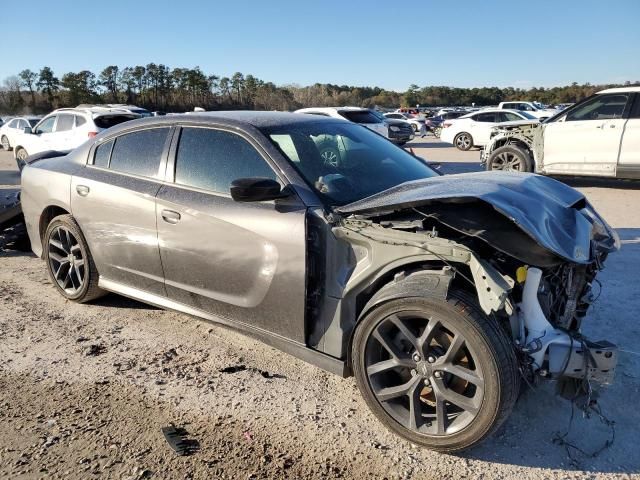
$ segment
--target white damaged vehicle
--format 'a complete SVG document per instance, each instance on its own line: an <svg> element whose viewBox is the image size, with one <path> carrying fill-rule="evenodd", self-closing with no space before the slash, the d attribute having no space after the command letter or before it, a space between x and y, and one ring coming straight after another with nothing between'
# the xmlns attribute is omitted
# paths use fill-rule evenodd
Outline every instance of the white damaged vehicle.
<svg viewBox="0 0 640 480"><path fill-rule="evenodd" d="M626 87L603 90L542 123L534 122L524 124L497 126L492 129L491 136L481 156L481 160L488 170L516 171L555 175L601 176L623 178L640 178L640 87Z"/></svg>

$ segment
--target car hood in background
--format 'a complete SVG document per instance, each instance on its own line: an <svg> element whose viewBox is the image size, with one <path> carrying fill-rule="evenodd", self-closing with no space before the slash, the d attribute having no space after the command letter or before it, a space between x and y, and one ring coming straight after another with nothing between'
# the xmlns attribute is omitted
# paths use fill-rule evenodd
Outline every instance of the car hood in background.
<svg viewBox="0 0 640 480"><path fill-rule="evenodd" d="M617 235L595 211L580 192L556 180L538 175L507 172L479 172L475 173L442 176L407 182L359 201L337 208L338 213L377 217L402 210L427 206L421 212L464 234L480 238L500 250L531 265L548 266L559 263L561 258L575 263L586 264L592 262L598 253L616 250L620 244Z"/></svg>

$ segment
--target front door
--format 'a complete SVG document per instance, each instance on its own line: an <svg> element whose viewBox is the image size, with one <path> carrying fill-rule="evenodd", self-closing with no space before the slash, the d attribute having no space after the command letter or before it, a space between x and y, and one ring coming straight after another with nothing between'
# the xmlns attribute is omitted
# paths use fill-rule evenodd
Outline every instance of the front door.
<svg viewBox="0 0 640 480"><path fill-rule="evenodd" d="M100 265L99 273L101 278L158 295L165 296L164 281L157 239L155 196L161 185L160 181L164 176L164 158L168 147L170 127L147 129L121 135L116 138L98 144L90 155L89 163L83 170L72 177L71 192L72 213L83 231L96 264Z"/></svg>
<svg viewBox="0 0 640 480"><path fill-rule="evenodd" d="M546 125L544 132L544 149L543 163L545 173L555 173L612 176L615 172L625 120L623 116L630 94L626 93L598 95L580 105L558 121Z"/></svg>
<svg viewBox="0 0 640 480"><path fill-rule="evenodd" d="M617 176L627 178L640 178L640 94L636 94L634 104L624 128L620 151L620 154L617 169Z"/></svg>
<svg viewBox="0 0 640 480"><path fill-rule="evenodd" d="M305 274L305 224L306 208L297 197L274 201L247 203L234 202L229 193L229 185L234 179L250 177L265 177L279 180L271 166L250 140L234 132L203 127L182 127L176 151L174 173L175 183L163 185L157 195L157 214L158 236L168 298L213 315L248 324L300 342L304 342Z"/></svg>

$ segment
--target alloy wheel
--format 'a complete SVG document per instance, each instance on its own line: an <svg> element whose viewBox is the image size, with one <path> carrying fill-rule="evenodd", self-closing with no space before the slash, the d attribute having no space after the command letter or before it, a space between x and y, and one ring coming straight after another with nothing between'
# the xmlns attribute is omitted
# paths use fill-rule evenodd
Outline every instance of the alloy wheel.
<svg viewBox="0 0 640 480"><path fill-rule="evenodd" d="M323 159L325 165L329 166L338 167L338 155L334 150L329 149L325 150L320 154Z"/></svg>
<svg viewBox="0 0 640 480"><path fill-rule="evenodd" d="M1 142L4 150L7 151L10 149L10 144L8 139L6 136L2 136Z"/></svg>
<svg viewBox="0 0 640 480"><path fill-rule="evenodd" d="M25 149L20 148L16 154L16 158L19 160L23 161L27 159L28 155L28 154Z"/></svg>
<svg viewBox="0 0 640 480"><path fill-rule="evenodd" d="M491 170L514 171L523 171L523 163L521 158L517 155L511 152L502 152L497 155L493 158L491 165Z"/></svg>
<svg viewBox="0 0 640 480"><path fill-rule="evenodd" d="M365 353L365 366L369 384L377 400L389 415L402 426L418 433L433 436L451 435L471 424L480 409L484 396L484 377L473 350L462 335L446 322L417 311L396 312L385 318L375 327L367 341Z"/></svg>
<svg viewBox="0 0 640 480"><path fill-rule="evenodd" d="M79 242L70 230L62 226L58 226L51 233L49 237L48 248L49 266L54 278L62 290L70 296L77 294L82 288L84 284L86 271L85 266L85 260Z"/></svg>
<svg viewBox="0 0 640 480"><path fill-rule="evenodd" d="M456 137L455 141L456 143L456 147L461 150L468 150L472 145L471 139L469 135L465 134L461 134Z"/></svg>

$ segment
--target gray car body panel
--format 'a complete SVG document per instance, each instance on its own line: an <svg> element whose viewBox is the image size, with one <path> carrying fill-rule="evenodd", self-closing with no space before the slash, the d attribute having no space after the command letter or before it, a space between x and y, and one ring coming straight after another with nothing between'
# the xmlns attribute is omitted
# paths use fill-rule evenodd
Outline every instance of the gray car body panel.
<svg viewBox="0 0 640 480"><path fill-rule="evenodd" d="M611 244L615 243L616 235L596 213L594 217L585 214L584 208L593 211L583 195L559 181L538 175L508 172L480 172L467 174L440 176L406 183L337 209L341 214L362 214L379 215L399 210L443 203L459 203L480 200L488 204L548 251L569 262L585 264L591 262L592 221L596 217L605 227L612 240ZM481 238L486 235L478 228L477 235Z"/></svg>

